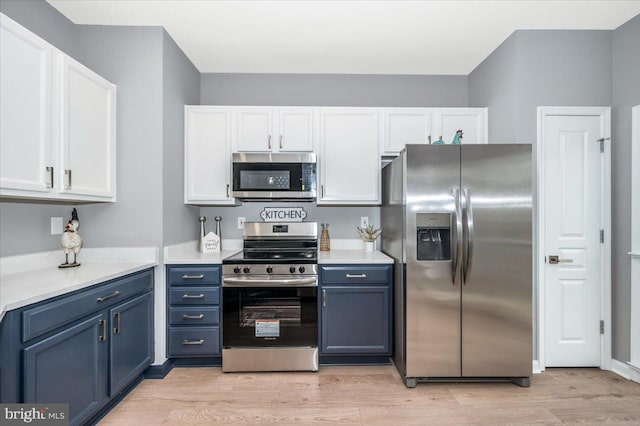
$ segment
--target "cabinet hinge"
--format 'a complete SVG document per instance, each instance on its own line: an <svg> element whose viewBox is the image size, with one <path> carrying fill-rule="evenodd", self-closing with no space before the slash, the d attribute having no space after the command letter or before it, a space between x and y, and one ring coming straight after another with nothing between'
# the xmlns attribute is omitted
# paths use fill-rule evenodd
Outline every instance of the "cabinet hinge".
<svg viewBox="0 0 640 426"><path fill-rule="evenodd" d="M600 153L604 153L604 142L610 140L610 137L606 137L608 138L601 138L596 141L599 142L600 146Z"/></svg>
<svg viewBox="0 0 640 426"><path fill-rule="evenodd" d="M604 328L605 326L604 324L604 320L600 320L600 334L604 334L605 330Z"/></svg>
<svg viewBox="0 0 640 426"><path fill-rule="evenodd" d="M602 228L600 231L600 243L604 243L604 231Z"/></svg>

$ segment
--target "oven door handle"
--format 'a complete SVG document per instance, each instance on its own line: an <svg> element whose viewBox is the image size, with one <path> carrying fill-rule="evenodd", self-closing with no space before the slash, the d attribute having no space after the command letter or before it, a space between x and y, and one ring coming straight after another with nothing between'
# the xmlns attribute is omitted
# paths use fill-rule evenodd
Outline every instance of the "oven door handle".
<svg viewBox="0 0 640 426"><path fill-rule="evenodd" d="M254 277L246 278L223 277L222 287L258 287L279 286L302 287L318 287L318 281L317 277L294 278L272 279L268 278L266 279Z"/></svg>

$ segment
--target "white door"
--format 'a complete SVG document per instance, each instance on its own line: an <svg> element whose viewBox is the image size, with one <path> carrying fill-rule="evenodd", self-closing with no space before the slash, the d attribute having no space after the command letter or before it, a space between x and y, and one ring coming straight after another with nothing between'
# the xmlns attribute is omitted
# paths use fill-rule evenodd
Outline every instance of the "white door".
<svg viewBox="0 0 640 426"><path fill-rule="evenodd" d="M403 149L406 144L428 144L431 133L431 110L424 108L390 108L382 110L381 118L383 145L383 155L393 155L398 153Z"/></svg>
<svg viewBox="0 0 640 426"><path fill-rule="evenodd" d="M441 138L448 145L452 142L457 130L463 130L462 144L468 144L487 143L488 136L487 134L488 128L487 121L488 117L487 108L438 108L433 109L432 120L432 143Z"/></svg>
<svg viewBox="0 0 640 426"><path fill-rule="evenodd" d="M0 187L5 195L5 189L25 191L25 197L31 192L42 193L50 192L53 185L54 173L51 155L52 75L52 49L50 45L2 14L0 18L0 180Z"/></svg>
<svg viewBox="0 0 640 426"><path fill-rule="evenodd" d="M601 366L601 337L600 333L602 272L601 255L601 230L603 221L602 178L603 173L599 139L606 136L602 116L589 116L545 116L544 121L543 153L544 169L544 191L541 195L544 199L544 254L547 260L544 267L545 309L545 366ZM552 260L552 256L557 256L558 263Z"/></svg>
<svg viewBox="0 0 640 426"><path fill-rule="evenodd" d="M61 192L69 194L102 197L109 199L116 198L116 161L115 86L80 63L64 55L62 59L61 86L61 168L58 175L61 183Z"/></svg>
<svg viewBox="0 0 640 426"><path fill-rule="evenodd" d="M320 156L320 195L318 199L318 204L380 204L380 159L378 151L379 144L378 113L376 109L360 108L321 108L320 113L320 128L319 132Z"/></svg>
<svg viewBox="0 0 640 426"><path fill-rule="evenodd" d="M279 130L276 135L277 139L274 143L280 152L311 152L314 150L313 143L313 125L312 127L313 112L312 108L278 108L278 126Z"/></svg>
<svg viewBox="0 0 640 426"><path fill-rule="evenodd" d="M232 205L236 202L231 196L231 156L232 112L231 107L190 106L185 106L185 203L203 205Z"/></svg>
<svg viewBox="0 0 640 426"><path fill-rule="evenodd" d="M237 108L237 135L236 148L237 152L272 152L274 142L272 133L273 131L273 108L248 107L244 108Z"/></svg>

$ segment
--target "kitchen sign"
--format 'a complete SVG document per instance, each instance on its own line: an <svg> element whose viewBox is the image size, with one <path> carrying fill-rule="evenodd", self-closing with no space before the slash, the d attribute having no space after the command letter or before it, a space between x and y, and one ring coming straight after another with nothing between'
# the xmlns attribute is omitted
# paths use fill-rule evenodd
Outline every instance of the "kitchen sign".
<svg viewBox="0 0 640 426"><path fill-rule="evenodd" d="M269 207L265 207L263 211L260 214L260 216L264 222L302 222L307 216L306 211L301 207L279 207L275 208Z"/></svg>

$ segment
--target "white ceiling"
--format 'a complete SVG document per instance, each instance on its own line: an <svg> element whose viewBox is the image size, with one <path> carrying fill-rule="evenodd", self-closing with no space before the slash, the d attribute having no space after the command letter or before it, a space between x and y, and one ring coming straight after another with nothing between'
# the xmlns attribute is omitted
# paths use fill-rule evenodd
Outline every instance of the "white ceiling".
<svg viewBox="0 0 640 426"><path fill-rule="evenodd" d="M511 0L387 1L344 1L332 0L306 1L132 0L46 0L76 24L163 26L201 72L226 73L334 73L357 74L428 74L467 75L516 29L591 29L612 30L640 13L640 0L616 1Z"/></svg>

